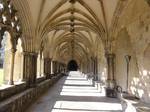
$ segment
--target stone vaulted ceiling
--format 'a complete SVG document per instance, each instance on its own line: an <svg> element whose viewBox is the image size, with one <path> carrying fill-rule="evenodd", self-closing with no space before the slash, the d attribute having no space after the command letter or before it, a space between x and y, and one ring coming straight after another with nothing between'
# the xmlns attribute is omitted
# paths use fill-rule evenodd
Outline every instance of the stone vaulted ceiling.
<svg viewBox="0 0 150 112"><path fill-rule="evenodd" d="M39 50L43 50L45 57L49 57L55 59L62 60L65 62L73 58L80 62L81 61L88 60L89 58L97 56L101 50L97 49L103 49L107 48L107 40L110 34L108 32L113 29L117 22L118 17L117 15L121 13L122 10L125 5L126 1L131 1L131 0L22 0L14 0L14 5L22 10L27 13L22 13L21 18L26 22L25 31L29 32L29 35L24 35L27 36L25 41L30 41L31 45L27 49L39 51ZM30 24L30 27L27 27L27 24ZM25 7L23 8L20 7ZM28 22L27 20L28 17Z"/></svg>

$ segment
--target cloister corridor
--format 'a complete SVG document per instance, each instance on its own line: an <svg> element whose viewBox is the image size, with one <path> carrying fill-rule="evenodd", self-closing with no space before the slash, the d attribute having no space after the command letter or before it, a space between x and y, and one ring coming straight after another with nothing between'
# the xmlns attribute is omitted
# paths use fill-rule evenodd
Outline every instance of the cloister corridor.
<svg viewBox="0 0 150 112"><path fill-rule="evenodd" d="M150 112L150 0L0 0L0 112Z"/></svg>
<svg viewBox="0 0 150 112"><path fill-rule="evenodd" d="M98 88L98 87L93 86L92 82L89 80L87 80L86 76L77 71L78 72L71 72L70 71L69 76L65 76L62 78L55 84L42 96L25 111L28 112L121 112L122 108L119 100L115 98L111 98L105 97L105 92L103 87Z"/></svg>

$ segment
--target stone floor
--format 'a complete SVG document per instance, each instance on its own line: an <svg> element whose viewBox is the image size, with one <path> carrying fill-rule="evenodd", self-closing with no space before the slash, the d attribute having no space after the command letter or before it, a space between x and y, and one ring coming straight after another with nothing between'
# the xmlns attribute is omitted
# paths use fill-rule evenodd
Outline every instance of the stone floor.
<svg viewBox="0 0 150 112"><path fill-rule="evenodd" d="M40 98L32 105L25 111L28 112L122 112L121 104L120 104L119 100L112 98L106 98L105 95L104 90L103 88L99 89L98 89L95 87L93 87L91 82L86 80L85 76L81 75L80 72L71 72L69 75L69 76L64 77L57 82L53 87L49 89L47 93L46 93Z"/></svg>

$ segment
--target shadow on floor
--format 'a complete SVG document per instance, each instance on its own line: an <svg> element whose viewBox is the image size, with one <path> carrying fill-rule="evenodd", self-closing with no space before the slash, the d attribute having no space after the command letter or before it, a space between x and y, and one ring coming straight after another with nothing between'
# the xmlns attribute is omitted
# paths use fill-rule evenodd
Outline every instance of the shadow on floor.
<svg viewBox="0 0 150 112"><path fill-rule="evenodd" d="M32 105L28 108L26 112L121 112L122 108L121 109L121 105L118 99L110 98L105 97L105 93L103 88L101 88L101 90L91 85L93 84L89 81L82 75L78 72L72 72L68 75L70 76L65 76L56 83L53 87L49 89L47 93L46 93L41 97Z"/></svg>

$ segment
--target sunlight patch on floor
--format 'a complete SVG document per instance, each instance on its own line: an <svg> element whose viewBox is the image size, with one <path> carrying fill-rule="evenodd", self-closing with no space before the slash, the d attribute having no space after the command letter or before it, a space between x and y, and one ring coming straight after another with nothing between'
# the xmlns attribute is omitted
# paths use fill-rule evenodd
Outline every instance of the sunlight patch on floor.
<svg viewBox="0 0 150 112"><path fill-rule="evenodd" d="M60 95L71 96L92 96L90 97L95 96L100 97L105 96L105 92L103 92L105 91L101 92L102 90L97 89L99 88L94 87L92 83L90 82L92 81L89 81L83 76L78 72L70 72L70 73L65 82L63 88L62 86L62 90L60 94Z"/></svg>
<svg viewBox="0 0 150 112"><path fill-rule="evenodd" d="M95 96L100 97L105 96L105 92L103 91L104 92L99 92L101 91L94 87L85 87L71 86L63 86L62 91L61 90L60 95L69 96L92 96L90 97Z"/></svg>
<svg viewBox="0 0 150 112"><path fill-rule="evenodd" d="M104 111L109 112L107 111L112 112L112 110L114 111L118 111L122 109L121 105L118 103L114 103L98 102L83 102L79 101L81 102L69 101L57 101L55 105L54 106L54 110L53 108L52 112L75 112L73 111L80 112L90 112L88 111L93 112L91 111L96 112L94 111L99 112Z"/></svg>

